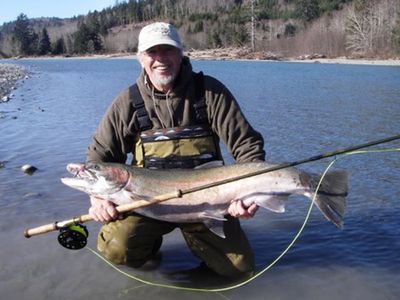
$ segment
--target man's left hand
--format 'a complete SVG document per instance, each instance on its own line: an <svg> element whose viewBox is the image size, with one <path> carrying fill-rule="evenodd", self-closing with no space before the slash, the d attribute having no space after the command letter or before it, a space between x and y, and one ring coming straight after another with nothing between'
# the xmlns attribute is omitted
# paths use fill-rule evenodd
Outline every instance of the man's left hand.
<svg viewBox="0 0 400 300"><path fill-rule="evenodd" d="M254 216L254 215L258 209L258 205L254 203L248 207L246 207L242 201L238 200L239 201L232 201L228 209L228 212L231 216L239 218L248 219Z"/></svg>

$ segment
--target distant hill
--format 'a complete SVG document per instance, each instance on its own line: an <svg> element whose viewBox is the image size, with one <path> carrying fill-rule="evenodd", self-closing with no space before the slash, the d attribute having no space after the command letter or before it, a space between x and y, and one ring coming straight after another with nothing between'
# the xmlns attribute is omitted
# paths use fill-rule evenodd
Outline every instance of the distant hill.
<svg viewBox="0 0 400 300"><path fill-rule="evenodd" d="M293 57L311 55L322 55L327 57L348 56L381 58L398 56L400 51L400 0L394 0L218 0L131 0L117 2L114 6L82 16L68 19L49 18L30 19L25 15L19 15L16 21L3 24L0 28L0 56L46 55L50 54L67 55L77 55L97 53L134 53L137 48L137 37L141 27L149 22L162 20L173 23L178 29L186 50L197 49L244 47L254 51L273 53L280 56Z"/></svg>

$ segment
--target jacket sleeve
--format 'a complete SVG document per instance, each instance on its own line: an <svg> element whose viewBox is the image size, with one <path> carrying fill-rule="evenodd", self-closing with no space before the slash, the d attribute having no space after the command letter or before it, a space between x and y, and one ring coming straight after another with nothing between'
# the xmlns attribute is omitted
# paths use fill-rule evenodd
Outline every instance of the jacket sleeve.
<svg viewBox="0 0 400 300"><path fill-rule="evenodd" d="M265 161L264 140L260 133L253 129L243 114L237 102L229 90L221 83L212 77L206 76L205 79L206 99L208 110L208 115L213 129L219 137L224 143L227 149L238 163L261 160Z"/></svg>
<svg viewBox="0 0 400 300"><path fill-rule="evenodd" d="M134 135L136 131L134 121L134 110L129 99L129 91L125 90L112 103L103 117L92 138L92 142L88 147L86 161L89 162L112 162L125 163L127 158L127 154L133 151L133 145Z"/></svg>

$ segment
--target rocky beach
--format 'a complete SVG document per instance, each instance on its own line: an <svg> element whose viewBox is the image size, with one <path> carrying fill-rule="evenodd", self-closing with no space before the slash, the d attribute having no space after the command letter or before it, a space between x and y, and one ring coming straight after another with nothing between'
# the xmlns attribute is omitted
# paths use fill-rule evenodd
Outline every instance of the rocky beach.
<svg viewBox="0 0 400 300"><path fill-rule="evenodd" d="M199 50L200 49L187 49L183 54L193 60L234 60L257 61L270 61L283 62L306 63L344 64L365 65L399 66L400 66L400 57L387 58L371 57L329 57L325 55L316 53L312 54L302 55L294 57L287 57L280 54L266 51L251 51L251 49L247 47L243 47L235 48L232 47L228 48L219 48ZM66 57L61 56L36 58L39 59L63 58L86 59L136 59L136 54L124 52L125 53L98 54L83 56L70 56Z"/></svg>
<svg viewBox="0 0 400 300"><path fill-rule="evenodd" d="M21 66L10 64L6 64L0 63L0 102L5 102L9 101L12 96L11 92L15 89L19 80L27 78L27 70Z"/></svg>

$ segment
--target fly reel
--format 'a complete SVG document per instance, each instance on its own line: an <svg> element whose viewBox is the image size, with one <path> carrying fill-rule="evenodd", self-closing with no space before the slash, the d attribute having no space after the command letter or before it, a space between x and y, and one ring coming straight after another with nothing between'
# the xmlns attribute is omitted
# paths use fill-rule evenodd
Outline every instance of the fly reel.
<svg viewBox="0 0 400 300"><path fill-rule="evenodd" d="M62 227L58 236L58 242L64 247L71 250L77 250L81 249L85 247L87 243L87 239L89 234L87 229L85 225L79 224L73 224L73 225Z"/></svg>

